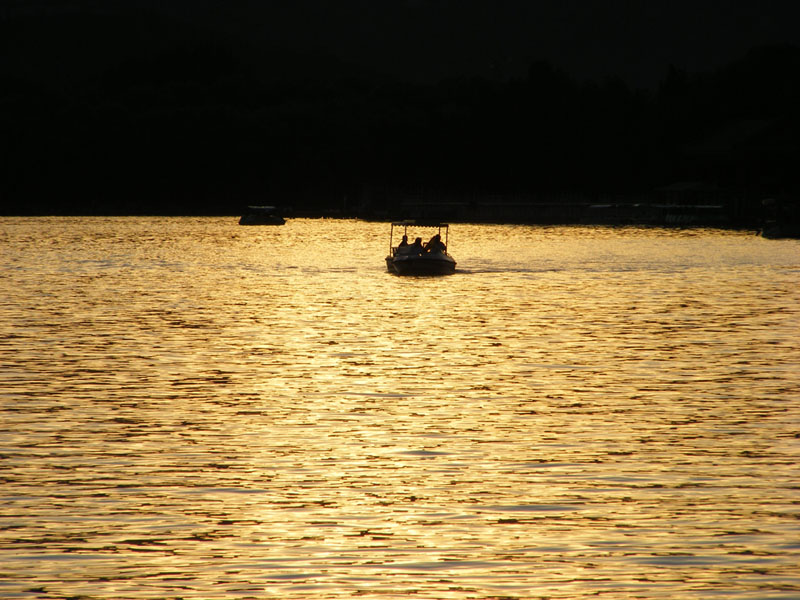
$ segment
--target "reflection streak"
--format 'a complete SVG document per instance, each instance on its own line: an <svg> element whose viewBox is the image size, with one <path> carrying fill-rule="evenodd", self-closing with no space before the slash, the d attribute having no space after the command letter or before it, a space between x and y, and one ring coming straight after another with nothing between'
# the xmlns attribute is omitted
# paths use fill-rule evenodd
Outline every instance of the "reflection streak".
<svg viewBox="0 0 800 600"><path fill-rule="evenodd" d="M383 224L343 221L292 221L283 228L238 228L225 219L10 219L2 220L4 297L0 309L1 478L0 587L8 594L148 598L405 596L587 598L596 594L682 599L721 593L730 598L785 597L798 594L797 487L798 275L796 248L734 233L455 225L451 249L465 271L444 279L392 277L382 270Z"/></svg>

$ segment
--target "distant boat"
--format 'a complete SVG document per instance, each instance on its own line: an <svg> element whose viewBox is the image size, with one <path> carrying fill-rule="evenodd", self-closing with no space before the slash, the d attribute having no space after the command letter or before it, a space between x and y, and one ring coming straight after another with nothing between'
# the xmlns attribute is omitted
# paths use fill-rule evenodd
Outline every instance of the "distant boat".
<svg viewBox="0 0 800 600"><path fill-rule="evenodd" d="M442 223L429 223L410 221L392 222L390 232L390 248L385 260L389 272L401 275L443 275L455 273L456 261L447 251L447 247L449 235L449 225ZM423 246L421 237L417 237L414 243L408 243L408 232L418 233L424 229L435 229L439 231ZM395 247L394 236L394 228L402 229L402 239ZM444 233L444 241L441 240Z"/></svg>
<svg viewBox="0 0 800 600"><path fill-rule="evenodd" d="M800 202L793 199L783 199L767 198L762 201L762 205L765 213L765 218L761 230L762 237L773 239L800 239Z"/></svg>
<svg viewBox="0 0 800 600"><path fill-rule="evenodd" d="M248 206L246 211L239 221L239 225L283 225L286 221L278 212L276 206Z"/></svg>

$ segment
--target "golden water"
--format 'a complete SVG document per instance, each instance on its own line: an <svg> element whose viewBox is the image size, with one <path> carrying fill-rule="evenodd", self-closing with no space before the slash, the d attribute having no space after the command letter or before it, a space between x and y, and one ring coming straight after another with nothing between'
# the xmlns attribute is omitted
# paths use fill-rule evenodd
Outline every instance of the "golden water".
<svg viewBox="0 0 800 600"><path fill-rule="evenodd" d="M459 271L445 278L402 278L385 273L388 224L330 220L291 220L284 227L239 227L233 218L9 218L0 222L0 598L344 598L355 597L480 598L800 598L800 345L800 244L723 231L454 225L449 240Z"/></svg>

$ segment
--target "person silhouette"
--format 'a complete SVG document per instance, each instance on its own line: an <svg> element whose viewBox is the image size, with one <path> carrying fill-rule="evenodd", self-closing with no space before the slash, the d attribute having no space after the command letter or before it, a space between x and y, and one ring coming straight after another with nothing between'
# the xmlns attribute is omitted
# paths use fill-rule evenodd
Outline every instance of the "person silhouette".
<svg viewBox="0 0 800 600"><path fill-rule="evenodd" d="M429 241L425 246L425 252L444 252L446 249L445 244L442 242L439 234L435 234Z"/></svg>

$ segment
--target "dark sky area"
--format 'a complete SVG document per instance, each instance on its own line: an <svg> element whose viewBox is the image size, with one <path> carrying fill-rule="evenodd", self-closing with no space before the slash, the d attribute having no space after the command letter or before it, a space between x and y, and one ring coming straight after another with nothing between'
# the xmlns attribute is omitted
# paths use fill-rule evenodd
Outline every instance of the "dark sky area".
<svg viewBox="0 0 800 600"><path fill-rule="evenodd" d="M450 76L475 75L503 78L522 75L532 60L545 60L579 79L597 79L617 75L634 87L654 87L664 76L669 63L691 72L710 70L744 54L750 47L770 43L797 43L800 39L800 3L789 0L673 0L669 2L648 2L629 0L318 0L271 1L265 0L71 0L5 0L0 17L49 10L100 12L147 10L172 16L180 21L261 45L268 44L320 58L330 58L374 72L416 81L431 81Z"/></svg>
<svg viewBox="0 0 800 600"><path fill-rule="evenodd" d="M800 3L796 0L674 0L670 2L605 0L0 0L0 204L55 212L154 211L228 211L249 199L296 196L296 204L329 204L363 195L362 189L425 189L457 194L557 194L648 193L682 180L745 193L754 208L763 196L800 191Z"/></svg>
<svg viewBox="0 0 800 600"><path fill-rule="evenodd" d="M319 48L343 59L410 78L435 79L452 74L477 74L504 77L521 74L532 60L543 59L580 78L599 78L617 74L634 86L655 86L670 63L690 71L711 69L746 52L751 46L777 42L797 42L800 37L798 2L766 0L675 0L668 2L648 2L628 0L561 1L477 0L401 0L373 2L344 2L286 2L287 9L257 8L278 3L234 3L238 8L216 8L221 22L228 22L255 36L262 34L296 48ZM211 13L220 2L207 5Z"/></svg>
<svg viewBox="0 0 800 600"><path fill-rule="evenodd" d="M322 50L342 59L409 78L436 79L453 74L476 74L503 77L524 73L530 61L544 59L578 77L597 78L617 74L634 86L651 86L657 83L670 63L690 71L711 69L746 52L751 46L776 42L797 42L800 38L800 10L797 2L768 0L675 0L668 2L647 2L628 0L526 0L419 0L267 2L252 0L245 2L209 2L204 6L205 14L251 35L268 37L293 48ZM198 2L188 4L198 10Z"/></svg>

